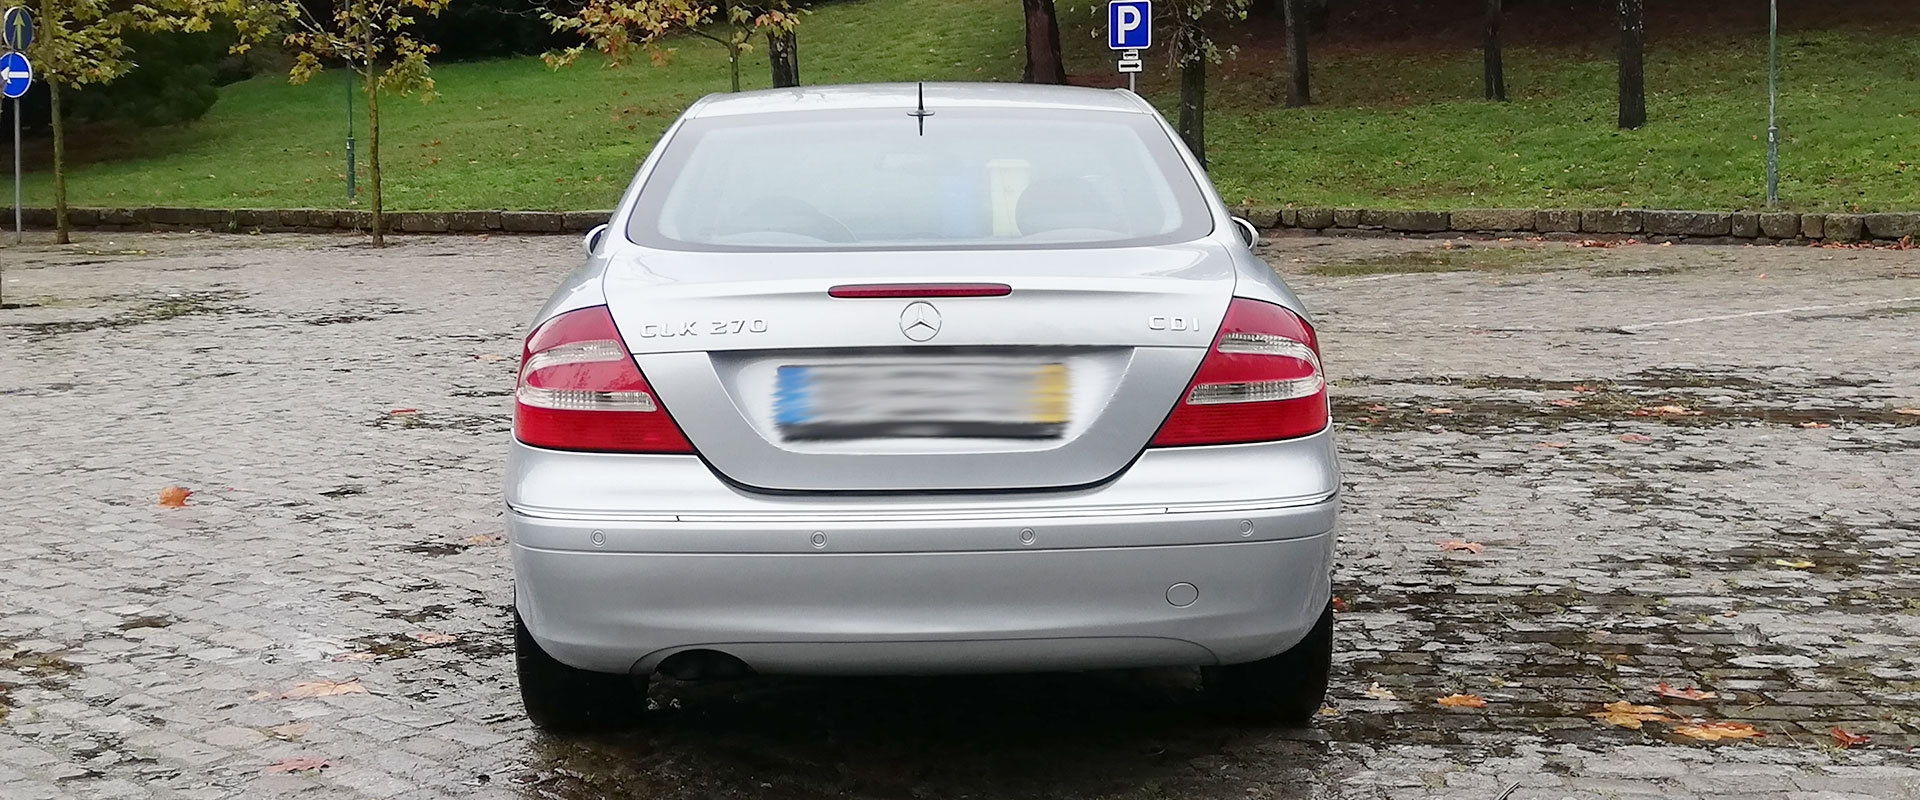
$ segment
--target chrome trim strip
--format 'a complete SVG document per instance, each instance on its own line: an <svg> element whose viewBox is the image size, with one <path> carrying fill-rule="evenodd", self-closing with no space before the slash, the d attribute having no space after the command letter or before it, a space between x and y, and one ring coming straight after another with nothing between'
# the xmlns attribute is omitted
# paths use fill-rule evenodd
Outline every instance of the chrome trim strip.
<svg viewBox="0 0 1920 800"><path fill-rule="evenodd" d="M1225 503L1136 506L958 508L861 512L844 510L812 512L802 509L780 512L697 512L668 514L554 509L508 503L509 511L526 517L556 520L651 523L770 523L825 524L879 522L921 522L1046 519L1171 514L1248 512L1296 508L1329 502L1337 496L1338 491L1305 497Z"/></svg>

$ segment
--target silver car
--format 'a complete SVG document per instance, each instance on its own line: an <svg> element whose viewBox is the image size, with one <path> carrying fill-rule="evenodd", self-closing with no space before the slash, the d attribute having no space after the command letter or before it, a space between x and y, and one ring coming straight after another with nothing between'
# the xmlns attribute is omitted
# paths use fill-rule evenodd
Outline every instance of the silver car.
<svg viewBox="0 0 1920 800"><path fill-rule="evenodd" d="M543 728L576 729L633 721L655 672L684 680L766 674L926 674L1197 666L1226 707L1282 723L1303 724L1321 707L1332 650L1330 572L1340 478L1317 339L1299 301L1251 251L1252 227L1232 218L1196 161L1153 107L1128 91L985 84L808 87L710 97L694 104L660 139L605 227L587 237L590 256L541 309L524 346L505 492L516 593L517 670L527 713Z"/></svg>

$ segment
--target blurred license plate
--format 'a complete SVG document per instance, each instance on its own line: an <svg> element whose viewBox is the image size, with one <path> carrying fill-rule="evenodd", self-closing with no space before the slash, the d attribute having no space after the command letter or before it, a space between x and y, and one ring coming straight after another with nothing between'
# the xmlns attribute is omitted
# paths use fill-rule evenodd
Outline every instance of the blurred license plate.
<svg viewBox="0 0 1920 800"><path fill-rule="evenodd" d="M1052 438L1060 436L1068 421L1070 394L1065 364L1057 363L913 362L782 366L778 368L774 409L776 424L787 439L842 439L918 437L1018 438Z"/></svg>

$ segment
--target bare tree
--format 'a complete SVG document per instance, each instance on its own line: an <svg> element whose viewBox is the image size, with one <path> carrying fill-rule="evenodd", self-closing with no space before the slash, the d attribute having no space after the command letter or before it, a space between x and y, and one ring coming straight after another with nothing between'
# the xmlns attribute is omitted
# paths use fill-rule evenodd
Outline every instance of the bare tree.
<svg viewBox="0 0 1920 800"><path fill-rule="evenodd" d="M1619 76L1619 105L1618 126L1622 129L1636 129L1645 124L1647 118L1645 92L1644 47L1644 0L1618 0L1618 24L1620 36L1618 48Z"/></svg>
<svg viewBox="0 0 1920 800"><path fill-rule="evenodd" d="M1483 49L1485 94L1486 99L1503 102L1507 99L1501 38L1503 10L1502 0L1486 0L1485 23L1485 39Z"/></svg>
<svg viewBox="0 0 1920 800"><path fill-rule="evenodd" d="M1026 60L1022 80L1027 83L1060 84L1067 83L1062 56L1059 29L1054 0L1022 0L1025 20L1025 48Z"/></svg>
<svg viewBox="0 0 1920 800"><path fill-rule="evenodd" d="M1309 24L1308 12L1306 0L1283 0L1289 63L1289 81L1285 100L1287 107L1302 107L1311 103L1307 41Z"/></svg>

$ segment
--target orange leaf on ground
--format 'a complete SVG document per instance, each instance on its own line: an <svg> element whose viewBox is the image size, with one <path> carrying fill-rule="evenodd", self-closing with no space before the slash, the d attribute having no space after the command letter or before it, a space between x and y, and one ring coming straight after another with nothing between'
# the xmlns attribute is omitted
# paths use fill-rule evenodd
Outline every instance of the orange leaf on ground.
<svg viewBox="0 0 1920 800"><path fill-rule="evenodd" d="M177 508L185 506L187 498L193 493L189 490L175 486L165 487L160 493L159 506Z"/></svg>
<svg viewBox="0 0 1920 800"><path fill-rule="evenodd" d="M1920 408L1894 408L1894 413L1903 415L1920 416Z"/></svg>
<svg viewBox="0 0 1920 800"><path fill-rule="evenodd" d="M1738 740L1760 737L1764 735L1750 724L1736 722L1701 722L1696 724L1684 725L1673 728L1673 732L1679 735L1703 741Z"/></svg>
<svg viewBox="0 0 1920 800"><path fill-rule="evenodd" d="M1698 701L1718 698L1717 693L1712 691L1704 691L1697 688L1679 688L1671 686L1665 682L1661 682L1654 687L1652 691L1657 695L1664 697L1694 701Z"/></svg>
<svg viewBox="0 0 1920 800"><path fill-rule="evenodd" d="M294 757L283 759L265 768L265 773L287 773L322 770L333 765L328 759L314 757Z"/></svg>
<svg viewBox="0 0 1920 800"><path fill-rule="evenodd" d="M1653 441L1653 437L1641 434L1633 433L1629 433L1618 437L1620 441L1631 443L1647 443Z"/></svg>
<svg viewBox="0 0 1920 800"><path fill-rule="evenodd" d="M1455 540L1448 540L1437 543L1443 552L1462 551L1478 554L1484 551L1485 547L1482 543Z"/></svg>
<svg viewBox="0 0 1920 800"><path fill-rule="evenodd" d="M389 411L389 415L408 415L417 414L418 410L414 408L396 408Z"/></svg>
<svg viewBox="0 0 1920 800"><path fill-rule="evenodd" d="M298 683L291 689L281 694L281 698L296 699L322 697L356 693L365 694L370 692L355 679L344 682L338 682L327 680L306 681Z"/></svg>
<svg viewBox="0 0 1920 800"><path fill-rule="evenodd" d="M1659 722L1666 723L1674 721L1662 707L1635 705L1623 700L1606 704L1601 711L1590 713L1589 716L1610 725L1636 730L1641 729L1643 722Z"/></svg>
<svg viewBox="0 0 1920 800"><path fill-rule="evenodd" d="M1455 694L1439 698L1435 701L1442 706L1453 707L1484 708L1487 704L1485 700L1479 696L1467 694Z"/></svg>
<svg viewBox="0 0 1920 800"><path fill-rule="evenodd" d="M1348 605L1345 600L1336 596L1331 599L1331 606L1335 612L1344 612L1348 610Z"/></svg>
<svg viewBox="0 0 1920 800"><path fill-rule="evenodd" d="M1831 424L1812 421L1809 421L1801 423L1800 427L1808 429L1827 429L1832 427Z"/></svg>
<svg viewBox="0 0 1920 800"><path fill-rule="evenodd" d="M1377 404L1368 407L1367 410L1373 412L1384 412L1388 410L1388 406Z"/></svg>
<svg viewBox="0 0 1920 800"><path fill-rule="evenodd" d="M1830 728L1830 734L1836 746L1844 749L1859 744L1864 744L1871 740L1869 736L1851 733L1837 726Z"/></svg>
<svg viewBox="0 0 1920 800"><path fill-rule="evenodd" d="M1453 409L1446 407L1433 407L1427 409L1425 413L1432 415L1449 415L1455 413Z"/></svg>
<svg viewBox="0 0 1920 800"><path fill-rule="evenodd" d="M1550 401L1550 404L1557 407L1574 407L1580 405L1578 401L1571 399L1562 398Z"/></svg>
<svg viewBox="0 0 1920 800"><path fill-rule="evenodd" d="M458 637L450 634L428 631L410 633L411 638L426 644L432 645L447 644L456 641Z"/></svg>

